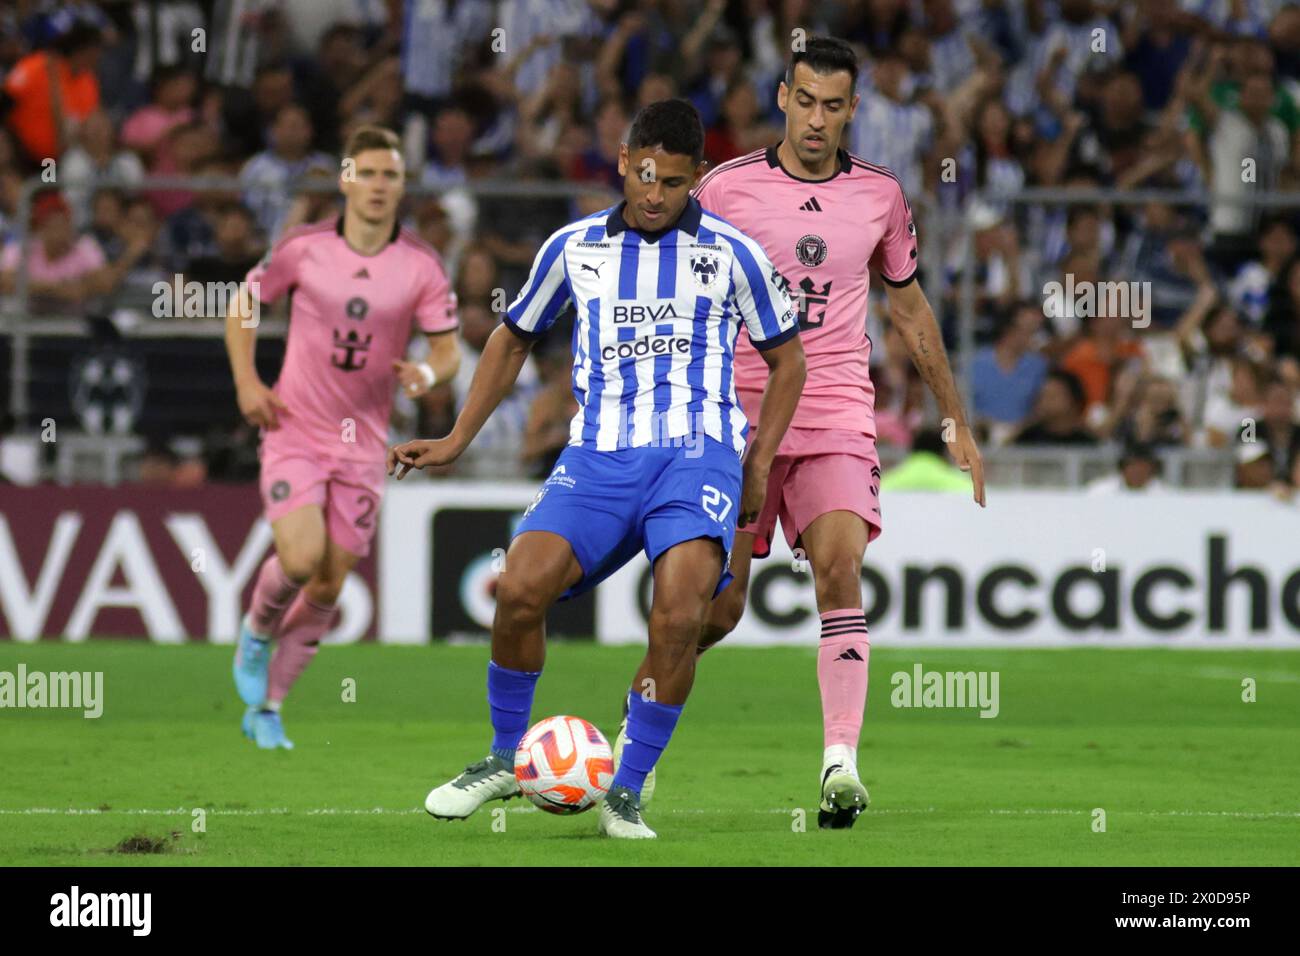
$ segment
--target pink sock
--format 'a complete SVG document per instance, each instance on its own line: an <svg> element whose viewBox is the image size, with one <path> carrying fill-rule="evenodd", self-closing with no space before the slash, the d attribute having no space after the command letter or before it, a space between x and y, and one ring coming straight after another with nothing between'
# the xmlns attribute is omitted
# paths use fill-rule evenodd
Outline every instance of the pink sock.
<svg viewBox="0 0 1300 956"><path fill-rule="evenodd" d="M284 700L290 689L317 653L320 640L327 632L335 610L334 606L325 607L315 604L300 593L281 620L269 669L268 702L277 705Z"/></svg>
<svg viewBox="0 0 1300 956"><path fill-rule="evenodd" d="M824 746L846 745L856 752L865 708L868 682L869 639L863 610L859 609L843 609L822 613L817 672L821 695L824 725Z"/></svg>
<svg viewBox="0 0 1300 956"><path fill-rule="evenodd" d="M302 585L291 580L286 574L276 554L272 553L262 564L255 583L249 613L254 634L268 636L272 634L278 621L299 591Z"/></svg>

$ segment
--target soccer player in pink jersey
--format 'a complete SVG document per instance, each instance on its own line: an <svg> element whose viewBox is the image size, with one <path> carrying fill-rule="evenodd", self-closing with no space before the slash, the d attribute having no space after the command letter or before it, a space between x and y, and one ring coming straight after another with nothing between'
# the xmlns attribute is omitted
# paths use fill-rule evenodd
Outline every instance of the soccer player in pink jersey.
<svg viewBox="0 0 1300 956"><path fill-rule="evenodd" d="M366 126L354 132L345 149L339 183L346 205L339 220L291 230L251 272L227 315L226 342L242 415L262 429L260 490L274 537L274 552L259 569L248 614L243 618L233 669L237 689L248 708L243 719L243 731L263 749L292 748L280 720L280 707L290 688L313 658L329 626L347 573L369 552L385 481L388 425L395 384L414 397L456 374L459 362L455 297L436 251L398 224L398 209L406 176L398 138L390 130ZM262 383L254 364L257 307L290 295L290 329L283 369L273 388ZM418 364L403 359L416 329L428 336L429 358Z"/></svg>
<svg viewBox="0 0 1300 956"><path fill-rule="evenodd" d="M740 528L732 555L733 583L715 599L701 639L701 652L735 628L744 610L751 558L767 556L778 516L788 544L802 549L811 565L822 626L817 668L825 727L819 824L824 828L850 828L870 799L857 774L857 750L866 700L869 642L861 595L860 573L867 544L880 533L879 464L875 445L874 390L868 371L872 344L865 330L870 269L884 282L890 312L913 361L937 399L953 458L972 475L974 499L984 506L982 463L958 394L933 312L918 282L916 227L897 176L840 148L841 136L856 107L857 60L850 45L835 38L813 37L793 55L777 98L787 122L783 141L720 165L704 177L695 192L702 206L757 239L789 284L799 312L808 375L799 405L770 468L765 505L756 522ZM755 430L767 371L759 355L742 331L736 348L735 373L739 400Z"/></svg>

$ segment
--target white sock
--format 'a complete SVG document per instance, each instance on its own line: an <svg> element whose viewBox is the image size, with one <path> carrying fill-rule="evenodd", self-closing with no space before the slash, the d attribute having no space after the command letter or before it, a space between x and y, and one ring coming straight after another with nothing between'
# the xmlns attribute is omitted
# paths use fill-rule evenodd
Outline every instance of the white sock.
<svg viewBox="0 0 1300 956"><path fill-rule="evenodd" d="M842 766L845 770L856 774L856 750L844 744L830 745L824 749L823 765L822 770L824 776L826 769L836 765Z"/></svg>

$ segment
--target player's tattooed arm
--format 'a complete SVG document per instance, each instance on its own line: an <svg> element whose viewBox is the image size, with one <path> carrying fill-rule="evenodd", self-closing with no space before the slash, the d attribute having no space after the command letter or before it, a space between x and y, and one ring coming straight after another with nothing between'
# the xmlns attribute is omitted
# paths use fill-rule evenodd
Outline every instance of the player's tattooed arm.
<svg viewBox="0 0 1300 956"><path fill-rule="evenodd" d="M449 464L457 459L473 440L497 406L512 391L532 346L503 324L493 332L483 350L462 409L450 434L444 438L435 440L418 440L395 445L389 451L387 464L389 473L401 479L412 469Z"/></svg>
<svg viewBox="0 0 1300 956"><path fill-rule="evenodd" d="M950 435L945 428L945 440L949 441L952 455L961 468L971 473L975 500L983 507L985 503L982 459L968 423L934 313L918 281L914 280L903 286L886 285L890 318L900 335L916 368L936 398L942 417L955 426Z"/></svg>

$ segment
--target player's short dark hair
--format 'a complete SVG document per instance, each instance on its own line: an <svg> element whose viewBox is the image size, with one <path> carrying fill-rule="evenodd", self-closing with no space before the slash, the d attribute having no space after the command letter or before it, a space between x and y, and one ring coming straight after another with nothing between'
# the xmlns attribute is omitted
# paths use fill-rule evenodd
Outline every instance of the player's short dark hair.
<svg viewBox="0 0 1300 956"><path fill-rule="evenodd" d="M851 76L851 88L855 88L858 75L858 59L852 47L845 41L834 37L824 36L813 36L808 38L802 49L792 52L785 76L787 87L792 86L795 67L800 63L805 63L818 74L824 75L846 70Z"/></svg>
<svg viewBox="0 0 1300 956"><path fill-rule="evenodd" d="M944 440L942 430L937 427L929 426L921 429L915 434L911 448L913 452L928 452L944 457L948 445Z"/></svg>
<svg viewBox="0 0 1300 956"><path fill-rule="evenodd" d="M387 150L392 149L401 152L401 141L397 134L386 128L373 125L364 125L356 129L349 137L345 145L343 154L344 158L352 158L365 151L375 149Z"/></svg>
<svg viewBox="0 0 1300 956"><path fill-rule="evenodd" d="M690 156L693 163L698 164L703 159L704 132L700 115L694 106L686 100L675 98L651 103L639 111L634 118L628 138L628 150L658 146L668 153Z"/></svg>

